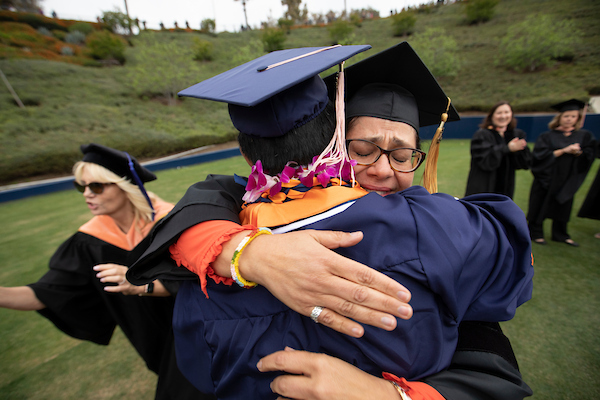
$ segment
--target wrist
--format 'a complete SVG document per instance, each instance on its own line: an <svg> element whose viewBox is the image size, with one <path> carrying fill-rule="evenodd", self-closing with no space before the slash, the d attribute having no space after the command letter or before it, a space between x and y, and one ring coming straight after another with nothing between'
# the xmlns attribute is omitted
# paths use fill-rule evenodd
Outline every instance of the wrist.
<svg viewBox="0 0 600 400"><path fill-rule="evenodd" d="M262 285L263 279L261 279L263 273L261 267L267 264L268 260L267 258L270 253L268 245L270 235L260 235L253 240L247 246L244 251L243 257L240 258L239 269L240 274L246 279Z"/></svg>

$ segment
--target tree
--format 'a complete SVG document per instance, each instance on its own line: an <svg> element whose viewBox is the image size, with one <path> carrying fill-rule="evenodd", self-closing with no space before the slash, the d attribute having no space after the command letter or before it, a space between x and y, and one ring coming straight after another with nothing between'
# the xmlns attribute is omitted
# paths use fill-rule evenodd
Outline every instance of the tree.
<svg viewBox="0 0 600 400"><path fill-rule="evenodd" d="M243 6L243 10L245 19L245 25L246 29L250 29L248 22L246 8L246 2L250 0L233 0L236 1L241 1Z"/></svg>
<svg viewBox="0 0 600 400"><path fill-rule="evenodd" d="M200 26L202 31L209 33L214 33L216 28L216 24L214 19L204 19L203 21L202 19Z"/></svg>
<svg viewBox="0 0 600 400"><path fill-rule="evenodd" d="M132 21L127 15L123 13L117 8L115 11L104 11L101 18L106 28L110 31L114 33L121 33L126 34L130 33Z"/></svg>
<svg viewBox="0 0 600 400"><path fill-rule="evenodd" d="M306 5L301 12L300 7L303 0L281 0L281 5L287 6L287 10L284 15L284 17L298 23L304 24L307 20L308 16L308 11Z"/></svg>

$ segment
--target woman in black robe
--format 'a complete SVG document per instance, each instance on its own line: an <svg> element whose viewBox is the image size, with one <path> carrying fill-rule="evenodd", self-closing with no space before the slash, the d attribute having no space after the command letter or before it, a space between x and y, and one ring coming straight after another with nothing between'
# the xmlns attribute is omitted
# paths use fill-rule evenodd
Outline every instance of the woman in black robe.
<svg viewBox="0 0 600 400"><path fill-rule="evenodd" d="M586 218L600 220L600 168L597 174L580 209L577 216L582 218ZM600 142L596 141L596 158L600 158ZM596 239L600 239L600 231L594 235Z"/></svg>
<svg viewBox="0 0 600 400"><path fill-rule="evenodd" d="M499 102L492 107L480 127L475 133L471 142L471 166L465 195L480 193L494 193L503 194L511 198L514 194L515 184L515 169L529 169L531 158L531 154L527 145L525 132L516 128L516 120L513 114L512 108L508 102Z"/></svg>
<svg viewBox="0 0 600 400"><path fill-rule="evenodd" d="M552 240L565 243L575 247L580 246L571 239L567 231L567 224L570 218L574 195L583 182L594 159L594 139L592 133L582 128L584 102L573 99L552 107L560 112L548 125L550 130L541 134L537 140L532 155L533 159L531 168L534 178L530 194L528 215L527 216L532 240L539 244L546 244L543 232L543 221L547 218L552 218Z"/></svg>
<svg viewBox="0 0 600 400"><path fill-rule="evenodd" d="M125 280L126 265L131 265L148 245L147 235L156 222L174 207L143 188L143 183L157 178L126 153L96 144L82 146L83 160L74 165L75 186L81 192L94 217L59 247L50 260L48 272L37 282L21 287L0 287L0 307L25 311L37 311L69 336L107 346L117 325L119 326L149 368L159 376L156 394L156 399L202 399L203 394L199 392L185 379L176 366L171 325L174 292L178 286L155 280L141 287L131 285Z"/></svg>

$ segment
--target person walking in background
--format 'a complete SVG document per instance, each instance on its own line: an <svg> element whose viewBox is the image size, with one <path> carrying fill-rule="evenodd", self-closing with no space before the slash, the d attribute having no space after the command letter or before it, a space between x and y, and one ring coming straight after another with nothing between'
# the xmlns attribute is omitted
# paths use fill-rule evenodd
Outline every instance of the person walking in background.
<svg viewBox="0 0 600 400"><path fill-rule="evenodd" d="M543 221L547 218L552 219L552 240L565 243L575 247L580 245L572 240L567 232L567 224L570 218L574 196L584 180L594 159L594 138L592 133L582 128L585 111L585 103L576 99L572 99L567 101L551 106L560 113L554 117L548 126L550 130L541 134L536 141L532 154L532 163L531 170L534 177L530 193L529 206L527 217L532 240L536 243L546 245L543 230Z"/></svg>
<svg viewBox="0 0 600 400"><path fill-rule="evenodd" d="M595 178L581 207L579 211L577 216L583 218L587 218L591 219L600 220L600 169L599 169ZM600 141L596 141L596 158L600 158ZM600 239L600 231L594 235L595 238Z"/></svg>
<svg viewBox="0 0 600 400"><path fill-rule="evenodd" d="M515 169L529 169L531 161L531 153L527 145L525 132L516 128L517 122L514 117L512 108L508 102L499 102L492 107L484 120L474 135L471 142L471 165L467 183L466 195L481 193L494 193L503 194L511 198L513 197L515 188Z"/></svg>
<svg viewBox="0 0 600 400"><path fill-rule="evenodd" d="M176 366L171 325L174 293L178 286L155 280L142 287L130 285L125 278L125 272L145 247L145 239L156 222L170 211L173 206L144 189L143 183L156 179L155 175L126 153L94 143L80 147L85 157L74 165L75 187L80 192L94 217L59 247L50 260L49 270L38 282L18 287L0 287L0 307L24 311L37 311L69 336L108 346L115 328L119 326L149 368L159 376L156 395L156 399L202 399L203 394L199 392L185 379Z"/></svg>

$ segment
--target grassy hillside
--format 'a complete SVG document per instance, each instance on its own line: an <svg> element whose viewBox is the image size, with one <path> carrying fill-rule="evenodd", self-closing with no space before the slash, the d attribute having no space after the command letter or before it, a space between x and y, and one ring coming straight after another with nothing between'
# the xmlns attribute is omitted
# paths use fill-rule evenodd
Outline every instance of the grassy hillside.
<svg viewBox="0 0 600 400"><path fill-rule="evenodd" d="M127 63L122 67L97 68L40 59L10 58L5 51L0 67L24 102L29 105L24 109L18 109L5 87L0 88L0 183L8 183L68 172L73 162L79 158L78 144L94 141L126 150L141 158L161 156L210 143L231 140L235 134L224 105L189 99L170 107L156 97L149 82L146 91L140 91L140 83L134 83L141 65L134 60L142 58L152 43L161 45L173 52L141 63L148 70L167 70L166 78L177 78L174 84L181 89L262 54L259 30L209 36L196 33L146 32L131 39L131 45L126 52ZM440 82L460 112L485 110L498 100L505 99L513 103L516 111L550 111L548 105L572 97L585 98L600 85L600 3L592 0L502 0L498 6L495 17L487 23L476 25L465 25L462 5L458 3L443 6L428 14L418 14L415 33L423 32L429 26L441 27L460 44L457 51L462 65L455 78L440 78ZM510 26L533 14L573 19L584 33L582 40L573 46L574 61L560 62L544 71L533 73L515 73L494 65L499 42ZM363 22L354 32L353 43L370 43L374 49L357 57L351 63L406 39L393 36L390 18ZM326 27L312 27L291 30L284 47L319 46L332 44ZM207 62L193 62L189 53L196 37L214 44L214 60Z"/></svg>

